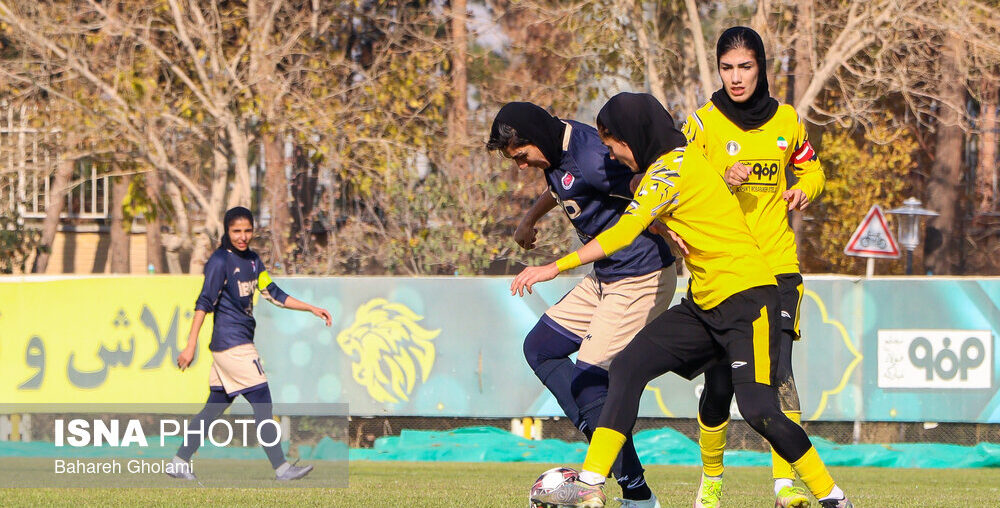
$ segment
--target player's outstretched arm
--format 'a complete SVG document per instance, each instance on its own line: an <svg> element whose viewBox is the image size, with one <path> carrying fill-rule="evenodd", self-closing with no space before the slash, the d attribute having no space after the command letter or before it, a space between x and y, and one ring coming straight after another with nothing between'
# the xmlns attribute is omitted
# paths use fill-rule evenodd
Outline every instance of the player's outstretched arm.
<svg viewBox="0 0 1000 508"><path fill-rule="evenodd" d="M294 310L307 311L324 320L326 326L332 326L332 316L326 309L320 308L299 300L291 296L287 296L283 304L283 307Z"/></svg>
<svg viewBox="0 0 1000 508"><path fill-rule="evenodd" d="M527 267L519 274L515 278L511 286L511 292L512 296L516 294L523 297L526 290L531 295L533 284L552 280L563 271L604 258L606 255L596 239L589 242L578 250L555 262L540 266Z"/></svg>

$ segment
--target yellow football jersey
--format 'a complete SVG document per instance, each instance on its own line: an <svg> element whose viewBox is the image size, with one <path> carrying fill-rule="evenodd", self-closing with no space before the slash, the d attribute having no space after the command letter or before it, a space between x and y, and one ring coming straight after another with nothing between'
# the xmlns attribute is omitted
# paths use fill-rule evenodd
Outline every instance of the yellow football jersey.
<svg viewBox="0 0 1000 508"><path fill-rule="evenodd" d="M739 203L719 174L715 171L701 152L679 148L662 156L648 168L626 212L614 226L598 235L596 239L607 255L629 244L656 219L661 220L684 241L689 251L685 259L692 274L688 285L695 303L703 310L712 308L736 293L757 286L777 284L775 279L748 228Z"/></svg>
<svg viewBox="0 0 1000 508"><path fill-rule="evenodd" d="M772 274L797 273L799 269L794 233L788 222L788 206L781 195L789 188L785 172L787 166L792 165L799 180L792 188L802 189L811 202L815 201L825 186L825 176L815 152L810 144L804 127L793 107L781 104L772 119L758 129L744 131L733 123L710 101L687 118L683 131L689 142L689 150L695 148L702 151L711 163L714 170L721 175L736 162L741 162L752 170L747 182L734 189L750 230L764 254Z"/></svg>

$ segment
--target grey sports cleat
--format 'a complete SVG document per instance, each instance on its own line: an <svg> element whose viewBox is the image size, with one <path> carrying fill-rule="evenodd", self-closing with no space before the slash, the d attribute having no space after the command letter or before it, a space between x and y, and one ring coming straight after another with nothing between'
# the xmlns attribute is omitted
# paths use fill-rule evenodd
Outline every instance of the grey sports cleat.
<svg viewBox="0 0 1000 508"><path fill-rule="evenodd" d="M655 495L654 493L648 500L632 500L621 498L615 498L615 500L622 504L620 508L661 508L661 505Z"/></svg>
<svg viewBox="0 0 1000 508"><path fill-rule="evenodd" d="M313 466L309 465L300 467L295 465L299 462L297 461L291 465L281 474L276 473L276 480L281 481L288 481L300 479L306 476L313 470Z"/></svg>
<svg viewBox="0 0 1000 508"><path fill-rule="evenodd" d="M552 491L534 496L530 500L537 505L546 508L604 508L606 499L603 489L603 485L590 485L581 481L563 483Z"/></svg>
<svg viewBox="0 0 1000 508"><path fill-rule="evenodd" d="M844 498L837 500L838 499L821 500L820 503L821 508L854 508L854 506L845 496Z"/></svg>

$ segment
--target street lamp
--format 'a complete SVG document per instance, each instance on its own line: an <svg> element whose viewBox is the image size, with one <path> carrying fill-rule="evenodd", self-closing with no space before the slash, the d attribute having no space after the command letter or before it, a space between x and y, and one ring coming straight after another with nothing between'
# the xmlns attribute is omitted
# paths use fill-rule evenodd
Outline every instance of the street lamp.
<svg viewBox="0 0 1000 508"><path fill-rule="evenodd" d="M920 242L920 216L934 217L939 215L938 213L921 207L922 202L914 197L910 197L903 202L903 206L888 211L889 214L893 214L900 215L898 227L898 232L899 242L907 252L906 265L906 275L912 275L912 254Z"/></svg>

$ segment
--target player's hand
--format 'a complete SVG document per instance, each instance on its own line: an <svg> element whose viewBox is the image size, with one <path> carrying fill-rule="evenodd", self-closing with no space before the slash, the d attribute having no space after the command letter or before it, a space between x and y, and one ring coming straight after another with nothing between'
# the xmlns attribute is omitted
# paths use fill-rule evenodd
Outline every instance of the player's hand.
<svg viewBox="0 0 1000 508"><path fill-rule="evenodd" d="M324 320L327 327L332 326L332 317L330 313L325 309L320 308L313 306L310 310L314 315Z"/></svg>
<svg viewBox="0 0 1000 508"><path fill-rule="evenodd" d="M669 237L675 243L685 256L689 255L689 252L684 242L681 237L667 227L666 225L659 221L655 221L648 228L650 232L665 237Z"/></svg>
<svg viewBox="0 0 1000 508"><path fill-rule="evenodd" d="M804 191L801 189L790 189L783 192L782 197L788 204L788 211L797 210L801 211L806 209L810 202Z"/></svg>
<svg viewBox="0 0 1000 508"><path fill-rule="evenodd" d="M179 355L177 359L177 364L179 368L183 371L188 367L193 360L195 350L190 348L185 348Z"/></svg>
<svg viewBox="0 0 1000 508"><path fill-rule="evenodd" d="M629 188L632 194L636 192L643 178L644 173L640 173L633 176L630 180L629 184Z"/></svg>
<svg viewBox="0 0 1000 508"><path fill-rule="evenodd" d="M524 249L529 250L533 249L535 246L536 238L538 230L534 227L534 223L526 220L523 220L518 226L514 233L514 239L517 244Z"/></svg>
<svg viewBox="0 0 1000 508"><path fill-rule="evenodd" d="M752 169L748 167L740 162L736 162L726 170L724 177L725 181L731 186L736 187L741 185L747 182Z"/></svg>
<svg viewBox="0 0 1000 508"><path fill-rule="evenodd" d="M525 289L530 295L532 292L532 287L535 283L548 281L553 279L560 273L555 263L551 263L541 266L527 267L519 274L515 278L511 285L511 295L524 296Z"/></svg>

